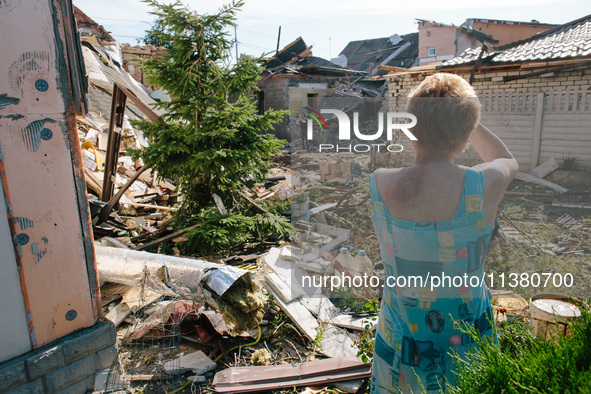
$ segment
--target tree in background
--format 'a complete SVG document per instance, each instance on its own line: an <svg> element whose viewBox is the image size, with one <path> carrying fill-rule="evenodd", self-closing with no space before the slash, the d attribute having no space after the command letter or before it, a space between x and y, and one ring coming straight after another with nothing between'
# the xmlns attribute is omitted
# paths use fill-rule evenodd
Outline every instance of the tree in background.
<svg viewBox="0 0 591 394"><path fill-rule="evenodd" d="M280 237L289 230L289 222L280 214L278 206L266 206L263 213L240 196L240 192L253 183L265 179L269 166L268 159L279 152L285 142L274 137L267 132L286 115L286 111L268 111L259 116L253 94L262 71L260 59L244 56L230 65L230 51L233 45L227 31L235 25L236 13L244 2L236 1L211 15L199 15L177 2L169 5L150 0L143 0L155 9L151 13L157 17L154 28L147 33L168 49L165 58L148 60L142 64L150 83L163 87L170 95L173 101L156 104L165 111L164 119L168 126L157 123L137 122L136 126L149 136L150 146L134 153L135 157L141 157L147 165L158 171L159 176L175 180L182 191L184 202L175 215L175 228L184 228L199 223L204 224L188 233L189 241L185 243L183 252L190 254L202 254L229 249L249 241ZM228 213L223 215L214 203L214 194L219 196Z"/></svg>

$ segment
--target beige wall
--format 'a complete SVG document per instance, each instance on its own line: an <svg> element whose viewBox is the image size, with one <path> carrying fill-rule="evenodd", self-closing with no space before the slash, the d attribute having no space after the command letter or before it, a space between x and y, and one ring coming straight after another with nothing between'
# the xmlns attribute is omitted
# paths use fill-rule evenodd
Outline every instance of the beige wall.
<svg viewBox="0 0 591 394"><path fill-rule="evenodd" d="M420 61L420 65L427 64L436 61L446 60L454 57L456 53L456 33L457 29L453 27L439 26L419 26L419 49L418 54ZM436 48L436 57L432 57L428 56L428 48Z"/></svg>
<svg viewBox="0 0 591 394"><path fill-rule="evenodd" d="M473 24L473 29L480 31L488 35L492 35L495 39L499 40L498 46L504 45L531 37L537 33L548 30L550 27L545 26L541 27L515 24L504 24L475 22Z"/></svg>

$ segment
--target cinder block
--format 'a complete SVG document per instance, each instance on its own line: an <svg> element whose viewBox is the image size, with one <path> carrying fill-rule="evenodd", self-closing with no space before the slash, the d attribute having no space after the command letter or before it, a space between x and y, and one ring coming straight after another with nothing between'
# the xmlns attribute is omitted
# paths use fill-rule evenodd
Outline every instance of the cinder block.
<svg viewBox="0 0 591 394"><path fill-rule="evenodd" d="M38 379L34 381L23 385L13 390L8 391L7 394L43 394L47 392L44 388L42 379Z"/></svg>
<svg viewBox="0 0 591 394"><path fill-rule="evenodd" d="M97 370L101 370L107 368L112 365L116 358L118 354L117 349L115 345L114 345L102 350L95 354L96 358L95 366Z"/></svg>
<svg viewBox="0 0 591 394"><path fill-rule="evenodd" d="M27 379L25 369L25 365L24 361L16 363L6 363L0 367L0 392L4 392L9 390L14 389L26 383Z"/></svg>
<svg viewBox="0 0 591 394"><path fill-rule="evenodd" d="M50 348L38 354L36 354L28 358L25 362L28 374L30 380L34 380L43 375L53 371L65 365L65 361L61 347L59 345Z"/></svg>
<svg viewBox="0 0 591 394"><path fill-rule="evenodd" d="M93 354L89 356L48 374L44 376L45 386L48 393L53 393L70 386L90 376L94 376L95 370L95 355Z"/></svg>
<svg viewBox="0 0 591 394"><path fill-rule="evenodd" d="M90 391L94 391L94 375L83 380L65 388L55 394L85 394Z"/></svg>
<svg viewBox="0 0 591 394"><path fill-rule="evenodd" d="M62 348L65 359L71 362L95 353L115 343L116 339L116 334L113 323L107 322L99 323L87 330L73 336L65 341Z"/></svg>

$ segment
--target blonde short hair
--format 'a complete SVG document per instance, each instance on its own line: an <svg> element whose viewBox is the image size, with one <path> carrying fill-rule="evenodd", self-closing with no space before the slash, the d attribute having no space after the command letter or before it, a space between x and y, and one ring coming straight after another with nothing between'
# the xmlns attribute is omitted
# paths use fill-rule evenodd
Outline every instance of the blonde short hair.
<svg viewBox="0 0 591 394"><path fill-rule="evenodd" d="M473 88L467 81L457 75L444 73L437 73L426 78L410 96L406 110L417 117L417 124L411 130L417 140L417 144L429 154L456 154L463 150L471 132L477 126L480 116L481 105Z"/></svg>

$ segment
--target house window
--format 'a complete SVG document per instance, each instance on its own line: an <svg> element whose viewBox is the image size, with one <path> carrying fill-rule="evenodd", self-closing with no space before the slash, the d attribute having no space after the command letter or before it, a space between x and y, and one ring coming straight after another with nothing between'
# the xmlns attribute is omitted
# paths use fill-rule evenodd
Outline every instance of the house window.
<svg viewBox="0 0 591 394"><path fill-rule="evenodd" d="M436 56L436 48L428 48L427 52L428 52L427 54L429 57Z"/></svg>
<svg viewBox="0 0 591 394"><path fill-rule="evenodd" d="M319 94L317 93L308 93L307 96L307 106L314 108L318 106L319 102Z"/></svg>

